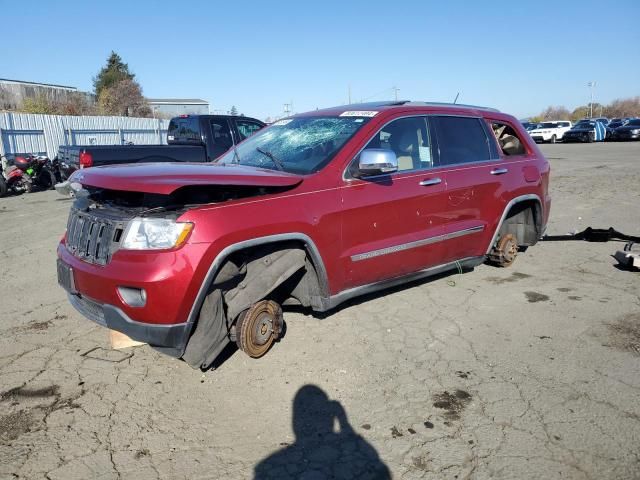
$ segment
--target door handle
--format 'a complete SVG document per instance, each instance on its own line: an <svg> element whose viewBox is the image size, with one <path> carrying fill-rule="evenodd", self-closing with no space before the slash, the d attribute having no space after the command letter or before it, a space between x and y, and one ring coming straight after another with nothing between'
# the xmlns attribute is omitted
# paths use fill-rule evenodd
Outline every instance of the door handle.
<svg viewBox="0 0 640 480"><path fill-rule="evenodd" d="M436 177L435 178L427 179L419 182L419 185L422 186L428 186L440 184L442 181L440 178Z"/></svg>
<svg viewBox="0 0 640 480"><path fill-rule="evenodd" d="M490 171L490 174L495 175L501 175L507 173L508 173L508 169L504 168L497 168Z"/></svg>

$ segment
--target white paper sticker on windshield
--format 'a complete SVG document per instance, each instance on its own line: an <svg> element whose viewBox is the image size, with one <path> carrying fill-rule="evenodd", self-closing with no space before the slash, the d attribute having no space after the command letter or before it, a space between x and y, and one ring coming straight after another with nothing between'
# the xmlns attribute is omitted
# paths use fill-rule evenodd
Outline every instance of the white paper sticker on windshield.
<svg viewBox="0 0 640 480"><path fill-rule="evenodd" d="M174 140L174 136L172 135L168 135L168 137L167 137L169 141L173 141Z"/></svg>
<svg viewBox="0 0 640 480"><path fill-rule="evenodd" d="M284 120L280 120L273 123L274 126L281 126L286 125L292 121L292 119L282 119Z"/></svg>
<svg viewBox="0 0 640 480"><path fill-rule="evenodd" d="M377 111L345 111L338 116L343 117L373 117L379 112Z"/></svg>

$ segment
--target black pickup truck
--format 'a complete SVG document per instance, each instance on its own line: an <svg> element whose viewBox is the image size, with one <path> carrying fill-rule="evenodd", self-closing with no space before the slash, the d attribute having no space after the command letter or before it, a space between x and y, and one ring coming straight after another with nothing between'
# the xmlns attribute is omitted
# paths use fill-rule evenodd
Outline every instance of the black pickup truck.
<svg viewBox="0 0 640 480"><path fill-rule="evenodd" d="M205 162L212 161L224 153L233 146L264 127L265 123L253 118L241 116L209 115L184 115L170 119L167 135L167 145L104 145L60 146L57 158L61 180L66 180L76 169L105 165L147 162Z"/></svg>

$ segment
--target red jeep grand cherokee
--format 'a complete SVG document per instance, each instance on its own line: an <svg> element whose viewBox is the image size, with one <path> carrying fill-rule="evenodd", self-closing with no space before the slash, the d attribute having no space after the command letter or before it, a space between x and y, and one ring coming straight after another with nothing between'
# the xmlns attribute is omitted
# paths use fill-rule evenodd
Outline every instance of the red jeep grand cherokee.
<svg viewBox="0 0 640 480"><path fill-rule="evenodd" d="M520 247L534 245L544 232L550 208L548 190L549 164L516 118L482 107L401 101L351 105L301 114L273 123L210 164L141 164L80 170L71 179L78 194L69 216L67 231L58 248L58 277L74 307L89 319L186 360L191 366L207 368L230 341L252 357L262 357L283 329L281 305L299 304L322 313L352 297L452 269L471 268L486 261L504 266L512 264Z"/></svg>

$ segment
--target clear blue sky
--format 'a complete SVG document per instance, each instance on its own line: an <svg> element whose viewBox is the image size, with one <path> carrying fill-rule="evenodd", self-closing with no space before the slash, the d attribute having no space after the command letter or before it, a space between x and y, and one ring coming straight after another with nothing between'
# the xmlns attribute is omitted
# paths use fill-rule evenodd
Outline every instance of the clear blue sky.
<svg viewBox="0 0 640 480"><path fill-rule="evenodd" d="M260 117L282 115L283 105L292 101L295 112L346 103L350 84L353 100L393 98L392 85L399 87L399 98L450 102L460 90L459 102L493 106L522 118L537 113L548 105L564 105L571 109L589 101L588 81L596 80L595 100L605 103L617 98L640 95L640 0L515 2L398 0L390 1L276 1L113 1L64 1L0 0L0 77L76 86L87 91L93 87L91 81L113 49L128 63L148 97L202 98L210 101L212 109L228 110L232 104L245 114Z"/></svg>

